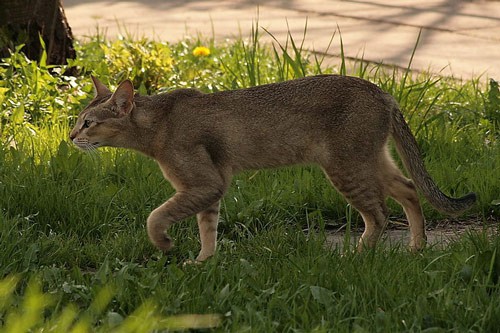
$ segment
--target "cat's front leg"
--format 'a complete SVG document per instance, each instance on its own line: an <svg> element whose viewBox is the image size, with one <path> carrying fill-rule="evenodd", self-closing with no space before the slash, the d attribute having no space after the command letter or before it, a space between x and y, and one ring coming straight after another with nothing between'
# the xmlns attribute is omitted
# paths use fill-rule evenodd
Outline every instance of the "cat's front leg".
<svg viewBox="0 0 500 333"><path fill-rule="evenodd" d="M203 211L197 214L197 221L199 229L201 244L201 251L195 260L200 262L205 260L215 254L217 237L217 226L218 222L220 205L220 201L218 201Z"/></svg>
<svg viewBox="0 0 500 333"><path fill-rule="evenodd" d="M217 208L220 199L224 193L224 189L216 186L210 187L197 187L177 192L174 196L153 211L148 218L147 223L147 229L148 235L151 241L156 247L165 252L172 248L173 242L166 232L172 224L201 212L210 211L210 208L217 203ZM207 236L205 242L206 246L205 253L209 254L211 250L211 242ZM210 232L206 235L214 234L210 231L214 225L206 228ZM213 251L215 251L215 244L213 244Z"/></svg>

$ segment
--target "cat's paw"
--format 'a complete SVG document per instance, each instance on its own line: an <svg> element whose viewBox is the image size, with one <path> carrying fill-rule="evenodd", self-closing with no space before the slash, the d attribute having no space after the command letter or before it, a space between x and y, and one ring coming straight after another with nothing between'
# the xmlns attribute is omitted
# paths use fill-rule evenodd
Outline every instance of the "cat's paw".
<svg viewBox="0 0 500 333"><path fill-rule="evenodd" d="M426 238L425 236L415 239L411 239L410 243L409 244L409 250L414 253L417 253L423 251L426 245Z"/></svg>
<svg viewBox="0 0 500 333"><path fill-rule="evenodd" d="M208 259L214 255L212 254L208 254L201 252L200 253L196 259L188 259L183 262L183 267L194 265L199 265L201 264Z"/></svg>
<svg viewBox="0 0 500 333"><path fill-rule="evenodd" d="M158 237L153 240L152 241L156 247L160 250L165 253L169 252L173 247L174 243L170 236L165 235L161 235L161 237Z"/></svg>
<svg viewBox="0 0 500 333"><path fill-rule="evenodd" d="M182 265L184 267L188 266L201 265L202 263L202 261L195 260L189 259L188 259L184 261Z"/></svg>

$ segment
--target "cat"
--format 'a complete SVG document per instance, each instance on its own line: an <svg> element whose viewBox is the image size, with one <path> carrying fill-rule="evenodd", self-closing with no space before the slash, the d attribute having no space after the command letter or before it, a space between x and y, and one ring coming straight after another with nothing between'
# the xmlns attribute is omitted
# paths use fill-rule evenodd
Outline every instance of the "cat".
<svg viewBox="0 0 500 333"><path fill-rule="evenodd" d="M369 81L354 77L331 75L320 75L242 89L207 94L194 89L180 89L152 96L137 96L130 80L123 81L113 93L96 78L92 77L95 93L94 99L80 113L70 138L79 149L88 150L104 146L130 148L149 156L157 161L165 177L177 191L170 199L152 211L147 220L147 233L152 243L161 250L168 251L174 243L166 232L172 224L196 214L201 240L201 250L195 260L203 261L215 254L220 201L230 185L233 174L243 170L280 167L297 164L312 164L319 165L333 185L361 215L365 224L365 229L359 241L358 250L375 246L389 218L385 200L388 195L401 204L409 222L411 250L420 250L426 243L424 218L417 193L417 188L438 211L455 216L470 208L477 199L473 192L457 199L448 197L440 191L426 170L416 142L394 98ZM391 136L406 169L413 180L407 179L393 161L388 150L388 141Z"/></svg>

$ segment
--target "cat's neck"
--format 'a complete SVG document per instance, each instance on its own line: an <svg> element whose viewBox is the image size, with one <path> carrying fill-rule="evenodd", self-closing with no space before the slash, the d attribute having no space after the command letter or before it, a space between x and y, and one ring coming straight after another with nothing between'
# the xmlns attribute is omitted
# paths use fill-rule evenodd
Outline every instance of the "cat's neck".
<svg viewBox="0 0 500 333"><path fill-rule="evenodd" d="M134 109L131 114L128 122L124 125L123 130L126 134L126 139L120 142L120 147L124 148L133 149L151 157L155 157L153 143L158 132L158 115L162 110L158 110L157 101L149 96L136 96Z"/></svg>
<svg viewBox="0 0 500 333"><path fill-rule="evenodd" d="M169 121L167 119L171 109L178 103L195 96L199 96L204 94L194 89L179 89L171 92L148 96L143 96L135 95L134 100L135 106L130 116L129 120L125 125L123 129L127 134L126 139L121 142L119 147L133 149L151 157L156 158L157 150L160 149L157 144L162 142L158 138L163 132L168 131Z"/></svg>

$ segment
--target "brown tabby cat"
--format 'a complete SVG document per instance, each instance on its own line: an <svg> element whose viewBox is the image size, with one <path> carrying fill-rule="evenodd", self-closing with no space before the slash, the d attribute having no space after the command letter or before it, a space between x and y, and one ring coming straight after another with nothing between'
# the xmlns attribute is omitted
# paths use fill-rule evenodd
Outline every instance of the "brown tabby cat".
<svg viewBox="0 0 500 333"><path fill-rule="evenodd" d="M476 202L474 192L457 199L448 197L439 190L425 169L417 144L394 99L370 82L354 77L323 75L245 89L207 94L191 89L181 89L153 96L134 95L134 88L129 80L122 82L114 93L94 77L95 97L80 115L69 137L80 149L87 150L103 146L131 148L150 156L157 161L166 179L170 181L176 191L175 195L151 213L147 221L147 229L150 240L160 249L167 252L173 245L166 232L172 224L196 214L201 238L201 250L196 260L202 261L213 255L216 249L217 228L220 200L230 185L233 174L246 169L256 169L308 163L319 165L333 184L362 215L365 225L358 247L374 247L387 222L388 212L385 202L387 196L391 196L402 205L408 219L411 233L410 248L416 251L425 245L424 220L416 187L438 211L457 216ZM393 137L397 149L413 181L404 177L388 153L388 138Z"/></svg>

